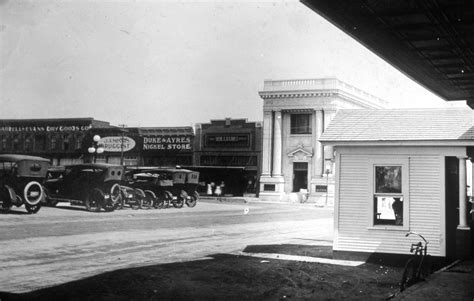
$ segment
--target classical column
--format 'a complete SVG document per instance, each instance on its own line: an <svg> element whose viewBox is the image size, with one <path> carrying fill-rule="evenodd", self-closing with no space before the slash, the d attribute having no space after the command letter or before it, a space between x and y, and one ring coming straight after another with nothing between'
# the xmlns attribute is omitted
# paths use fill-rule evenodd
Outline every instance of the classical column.
<svg viewBox="0 0 474 301"><path fill-rule="evenodd" d="M466 201L467 183L466 164L467 156L458 156L459 162L459 222L458 229L468 229L469 227L467 223L467 206Z"/></svg>
<svg viewBox="0 0 474 301"><path fill-rule="evenodd" d="M324 127L324 122L323 111L321 110L317 110L315 116L316 114L316 127L314 130L316 131L315 140L316 138L315 145L315 176L319 176L320 177L323 175L324 171L324 150L323 146L319 141L319 139L323 131Z"/></svg>
<svg viewBox="0 0 474 301"><path fill-rule="evenodd" d="M281 111L277 111L275 112L274 123L274 128L273 135L274 133L273 144L273 172L272 176L278 177L282 175L281 169L282 161L282 125L281 127L282 121L282 116Z"/></svg>
<svg viewBox="0 0 474 301"><path fill-rule="evenodd" d="M327 160L332 160L334 159L334 147L331 145L327 145L325 146L324 147L324 159L326 162L326 164L328 163ZM324 129L323 133L325 131L329 124L331 122L335 115L335 111L324 111ZM326 166L324 167L326 171ZM333 161L331 161L332 164ZM332 166L331 169L332 171Z"/></svg>
<svg viewBox="0 0 474 301"><path fill-rule="evenodd" d="M272 111L264 111L263 134L262 157L262 172L261 176L270 176L271 174L272 147L272 130L273 126L272 117Z"/></svg>

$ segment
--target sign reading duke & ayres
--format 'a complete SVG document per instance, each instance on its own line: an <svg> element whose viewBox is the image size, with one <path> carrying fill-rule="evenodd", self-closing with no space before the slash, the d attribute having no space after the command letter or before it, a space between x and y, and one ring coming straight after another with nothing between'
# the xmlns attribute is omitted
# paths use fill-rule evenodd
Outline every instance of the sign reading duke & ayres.
<svg viewBox="0 0 474 301"><path fill-rule="evenodd" d="M192 143L191 136L143 136L143 151L169 151L171 152L176 151L192 151Z"/></svg>

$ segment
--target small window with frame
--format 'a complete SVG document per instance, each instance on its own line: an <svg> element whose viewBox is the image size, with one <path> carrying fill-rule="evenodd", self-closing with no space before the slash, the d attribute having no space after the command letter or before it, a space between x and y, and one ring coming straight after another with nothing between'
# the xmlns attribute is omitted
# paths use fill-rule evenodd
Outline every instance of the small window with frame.
<svg viewBox="0 0 474 301"><path fill-rule="evenodd" d="M373 206L374 211L373 218L373 225L385 225L404 226L404 218L403 220L404 210L403 177L403 165L374 165L374 177Z"/></svg>
<svg viewBox="0 0 474 301"><path fill-rule="evenodd" d="M291 116L290 120L291 126L290 133L293 134L311 134L311 114L293 114L289 115Z"/></svg>

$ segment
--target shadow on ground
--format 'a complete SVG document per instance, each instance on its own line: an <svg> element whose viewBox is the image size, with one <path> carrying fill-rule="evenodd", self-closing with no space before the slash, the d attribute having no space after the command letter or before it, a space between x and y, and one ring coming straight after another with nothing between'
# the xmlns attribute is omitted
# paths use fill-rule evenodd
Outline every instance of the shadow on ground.
<svg viewBox="0 0 474 301"><path fill-rule="evenodd" d="M384 300L396 290L402 269L367 263L357 267L256 258L240 255L216 254L207 259L116 270L80 280L22 294L0 293L0 300L176 300L281 300L285 299L328 300L352 299L373 300ZM318 256L328 256L332 253L329 246L281 245L247 246L244 251L255 253L279 253L291 255Z"/></svg>

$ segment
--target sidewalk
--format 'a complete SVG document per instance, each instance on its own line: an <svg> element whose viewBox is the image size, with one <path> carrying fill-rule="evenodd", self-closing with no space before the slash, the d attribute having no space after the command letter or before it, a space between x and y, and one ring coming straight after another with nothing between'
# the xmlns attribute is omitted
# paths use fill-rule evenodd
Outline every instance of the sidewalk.
<svg viewBox="0 0 474 301"><path fill-rule="evenodd" d="M223 196L221 197L205 195L200 195L200 200L205 201L211 202L232 203L238 203L243 204L247 203L266 204L277 204L293 206L306 206L330 209L332 210L334 206L320 206L313 202L306 202L302 203L298 202L273 201L261 201L258 197L236 196Z"/></svg>
<svg viewBox="0 0 474 301"><path fill-rule="evenodd" d="M425 281L415 284L396 296L391 300L467 300L471 301L474 300L474 260L470 260L468 261L461 261L446 269L443 269L433 274Z"/></svg>

